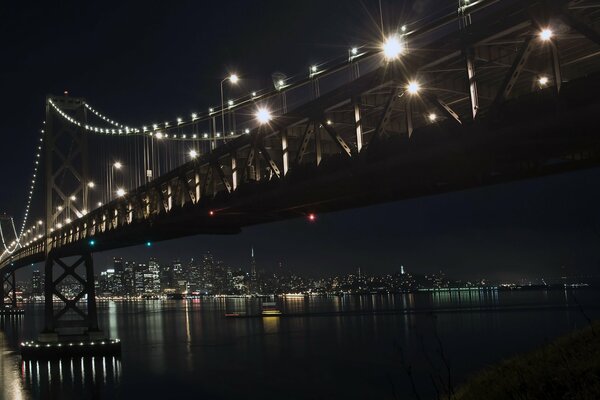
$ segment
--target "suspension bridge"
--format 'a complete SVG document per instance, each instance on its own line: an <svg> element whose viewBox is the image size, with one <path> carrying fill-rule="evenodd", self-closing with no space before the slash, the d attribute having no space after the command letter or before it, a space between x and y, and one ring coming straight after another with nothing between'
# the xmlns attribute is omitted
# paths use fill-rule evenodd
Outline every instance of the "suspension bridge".
<svg viewBox="0 0 600 400"><path fill-rule="evenodd" d="M306 72L290 77L274 73L273 86L184 117L165 122L150 121L133 126L117 122L82 99L66 95L48 97L23 221L18 230L11 216L2 216L0 226L4 250L0 257L3 305L16 306L14 270L36 263L45 262L45 329L39 340L56 343L61 332L79 328L91 338L101 335L96 314L92 253L197 234L235 234L245 226L301 216L312 219L320 213L593 167L600 163L600 139L595 122L600 110L600 9L596 1L482 1L460 2L459 7L416 23L407 22L381 42L358 45L339 58L307 68ZM80 282L81 293L68 299L59 288L68 276ZM224 79L220 85L237 83L237 74ZM39 210L32 208L37 194L44 200ZM43 176L43 190L36 189L39 178Z"/></svg>

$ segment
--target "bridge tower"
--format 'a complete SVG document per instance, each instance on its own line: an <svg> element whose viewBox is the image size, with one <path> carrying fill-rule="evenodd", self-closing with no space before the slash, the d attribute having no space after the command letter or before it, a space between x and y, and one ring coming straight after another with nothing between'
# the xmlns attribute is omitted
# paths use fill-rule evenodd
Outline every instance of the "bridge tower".
<svg viewBox="0 0 600 400"><path fill-rule="evenodd" d="M0 291L0 310L5 309L9 305L13 310L16 309L17 305L16 289L15 272L13 271L8 273L2 274L1 278Z"/></svg>
<svg viewBox="0 0 600 400"><path fill-rule="evenodd" d="M50 232L57 227L68 226L70 222L82 216L88 208L88 142L85 127L87 123L87 112L84 99L69 97L65 92L65 96L48 96L46 102L45 137L45 155L46 235L47 239L45 253L45 326L39 341L56 341L61 334L84 334L92 339L103 336L98 328L95 294L93 260L90 249L83 247L67 253L58 248L53 248ZM62 289L68 282L79 284L79 293L73 297L68 296ZM62 304L58 307L54 300L56 296ZM81 299L85 301L85 308L80 306ZM56 107L63 111L61 115Z"/></svg>
<svg viewBox="0 0 600 400"><path fill-rule="evenodd" d="M13 271L0 273L0 315L9 305L14 310L17 304L16 291L15 273L13 269ZM5 222L11 223L11 217L5 214L1 214L0 217L0 223Z"/></svg>

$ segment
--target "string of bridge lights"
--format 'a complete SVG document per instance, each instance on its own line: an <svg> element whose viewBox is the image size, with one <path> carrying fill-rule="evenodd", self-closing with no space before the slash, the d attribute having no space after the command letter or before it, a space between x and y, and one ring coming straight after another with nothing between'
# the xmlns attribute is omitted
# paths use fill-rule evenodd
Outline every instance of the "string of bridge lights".
<svg viewBox="0 0 600 400"><path fill-rule="evenodd" d="M2 225L0 222L0 237L2 241L3 245L5 249L0 258L1 259L6 253L11 254L15 251L17 247L16 245L16 241L14 241L10 244L7 247L6 241L2 227ZM16 231L14 228L14 222L12 217L10 217L10 219L13 229L16 238ZM15 248L11 250L10 248L11 246L15 246Z"/></svg>
<svg viewBox="0 0 600 400"><path fill-rule="evenodd" d="M15 239L7 246L5 237L0 223L0 235L5 249L0 258L4 258L8 254L12 254L15 250L24 245L29 245L34 240L40 239L44 235L38 234L34 239L22 244L23 237L28 235L32 232L32 228L25 230L27 224L33 196L36 186L41 157L41 153L43 148L44 136L45 129L40 129L40 137L37 146L35 159L34 160L33 171L29 188L23 220L18 235L12 216L10 219ZM43 225L42 220L38 221L38 225Z"/></svg>
<svg viewBox="0 0 600 400"><path fill-rule="evenodd" d="M18 239L16 234L16 230L14 222L14 218L10 217L10 221L14 235L16 239L7 246L1 224L0 222L0 235L3 245L5 249L0 256L0 260L4 259L6 255L10 255L14 253L19 247L23 247L21 243ZM10 247L15 247L11 249Z"/></svg>
<svg viewBox="0 0 600 400"><path fill-rule="evenodd" d="M131 127L121 124L101 113L89 104L84 102L84 106L97 117L113 126L109 127L92 125L84 123L74 118L60 108L53 100L47 100L54 110L66 120L72 124L83 128L87 131L94 133L109 135L145 135L159 139L190 140L213 140L208 133L168 133L167 131L184 125L188 125L202 119L215 117L225 110L234 108L237 103L233 100L228 100L221 110L210 107L207 113L201 115L195 112L191 114L189 119L177 118L175 123L167 122L150 124L139 127ZM395 48L403 50L405 46L398 36L390 36L391 42L384 45L383 49L385 54L395 50ZM277 91L281 91L293 85L292 78L286 78L275 81L274 86ZM349 48L348 62L352 62L368 53L360 51L358 47ZM312 79L329 71L320 67L316 65L311 65L308 76ZM216 138L226 137L233 138L249 133L250 129L244 129L241 133L232 131L228 133L215 133ZM248 97L253 102L269 94L267 90L260 94L254 90ZM235 84L240 80L236 74L232 74L223 80ZM245 104L247 101L240 101L237 105ZM402 26L402 32L406 32L406 27Z"/></svg>
<svg viewBox="0 0 600 400"><path fill-rule="evenodd" d="M44 134L45 130L41 128L40 132L40 136L35 157L31 182L29 189L28 198L26 205L24 217L18 237L18 241L23 236L28 219L30 208L38 176L38 172L40 164L41 154L43 148L44 138ZM45 124L45 120L43 123Z"/></svg>
<svg viewBox="0 0 600 400"><path fill-rule="evenodd" d="M47 101L57 113L67 121L74 125L81 127L90 132L112 136L117 135L139 135L141 134L158 139L196 140L212 140L207 133L199 134L195 133L183 134L172 134L160 132L158 124L154 124L151 129L145 126L141 129L137 128L131 128L127 126L121 125L97 112L91 111L96 115L119 128L100 127L82 123L69 115L64 111L51 99ZM216 134L216 138L224 137L231 138L235 138L244 134L248 134L250 130L246 128L242 133L237 133L233 131L229 132L229 135ZM95 110L89 104L84 103L89 110ZM171 128L168 122L165 122L167 129Z"/></svg>
<svg viewBox="0 0 600 400"><path fill-rule="evenodd" d="M129 128L123 125L124 124L119 124L119 123L107 117L96 110L90 105L88 103L84 102L84 106L95 115L99 118L103 120L112 125L122 129L127 128L127 129Z"/></svg>
<svg viewBox="0 0 600 400"><path fill-rule="evenodd" d="M260 92L253 92L237 103L233 100L228 100L226 104L222 104L221 109L209 108L207 113L201 115L195 112L190 114L190 119L176 118L176 122L172 124L167 121L163 123L155 123L132 128L119 123L98 111L89 104L84 102L84 106L100 119L113 126L105 127L91 125L83 123L70 116L62 110L51 99L47 100L57 112L69 122L90 132L109 135L145 135L159 139L188 140L215 140L207 133L168 133L169 130L188 125L205 118L214 118L226 110L245 104L248 100L253 102L271 94L268 89ZM407 25L402 25L398 32L390 35L380 44L379 49L386 61L390 62L398 59L407 52L406 36L412 33L407 31ZM312 79L331 71L337 70L339 64L329 68L323 68L317 65L310 65L308 73L308 78ZM366 55L373 55L371 51L363 51L358 47L354 47L348 50L348 62L352 63L356 60ZM275 91L281 91L296 84L292 78L285 77L274 82ZM555 33L547 26L539 31L538 36L544 42L551 41ZM249 133L249 129L245 129L242 133L231 132L215 133L215 138L228 137L235 137ZM222 83L228 81L232 84L237 84L241 78L236 74L231 74L222 81ZM465 0L459 8L459 12L465 14L472 5L469 1ZM420 84L415 81L409 81L406 86L407 91L413 95L414 88ZM538 83L543 86L548 83L548 77L542 76Z"/></svg>

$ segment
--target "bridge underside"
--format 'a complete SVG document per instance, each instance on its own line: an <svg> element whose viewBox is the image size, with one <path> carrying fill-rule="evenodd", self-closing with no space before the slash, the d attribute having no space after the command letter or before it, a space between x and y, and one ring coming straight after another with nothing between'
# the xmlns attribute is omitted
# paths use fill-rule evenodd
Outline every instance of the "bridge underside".
<svg viewBox="0 0 600 400"><path fill-rule="evenodd" d="M61 257L111 249L199 234L236 234L245 226L304 216L310 213L321 213L453 191L571 171L600 165L600 137L595 119L600 113L600 102L590 94L600 92L600 78L590 77L564 87L560 98L555 98L549 90L545 98L526 96L505 104L504 110L511 110L512 119L504 118L498 124L485 119L466 127L457 127L450 123L431 125L415 130L412 137L390 136L379 142L377 147L356 157L329 157L319 165L294 169L284 179L246 182L233 193L220 192L195 204L173 205L168 212L164 211L138 222L133 221L117 230L97 233L93 236L94 245L91 249L89 240L81 240L56 248L55 253ZM45 259L41 253L14 263L13 268ZM532 102L542 111L535 112Z"/></svg>

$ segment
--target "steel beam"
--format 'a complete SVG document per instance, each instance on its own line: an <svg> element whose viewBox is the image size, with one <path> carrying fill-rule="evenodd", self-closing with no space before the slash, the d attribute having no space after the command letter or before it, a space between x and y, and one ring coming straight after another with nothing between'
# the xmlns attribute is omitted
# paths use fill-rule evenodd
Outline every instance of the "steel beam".
<svg viewBox="0 0 600 400"><path fill-rule="evenodd" d="M413 123L412 108L412 104L411 99L407 97L405 101L405 110L406 126L408 138L410 139L412 135L413 131Z"/></svg>
<svg viewBox="0 0 600 400"><path fill-rule="evenodd" d="M520 47L514 60L501 85L498 90L496 97L494 101L494 105L498 105L509 97L511 92L526 64L529 57L534 49L532 36L528 36L524 42Z"/></svg>
<svg viewBox="0 0 600 400"><path fill-rule="evenodd" d="M563 10L560 16L561 20L572 28L576 30L582 34L590 40L596 44L600 46L600 35L597 31L581 21L567 10Z"/></svg>
<svg viewBox="0 0 600 400"><path fill-rule="evenodd" d="M297 153L296 158L295 164L297 165L301 164L303 158L306 153L311 136L314 130L314 125L312 120L309 120L306 126L301 143L300 147Z"/></svg>
<svg viewBox="0 0 600 400"><path fill-rule="evenodd" d="M236 151L232 151L230 156L231 160L231 169L232 185L232 189L235 191L238 185L238 181L237 160L237 153Z"/></svg>
<svg viewBox="0 0 600 400"><path fill-rule="evenodd" d="M429 102L435 106L440 112L450 119L455 122L459 125L462 125L462 122L458 114L447 104L437 96L430 94L425 95L425 96Z"/></svg>
<svg viewBox="0 0 600 400"><path fill-rule="evenodd" d="M322 132L322 124L318 124L315 122L315 134L315 147L316 163L317 167L321 163L322 159L322 140L321 136Z"/></svg>
<svg viewBox="0 0 600 400"><path fill-rule="evenodd" d="M401 93L402 89L396 85L393 89L391 94L385 106L384 110L376 127L373 135L370 141L369 146L380 139L386 129L392 114L394 105Z"/></svg>
<svg viewBox="0 0 600 400"><path fill-rule="evenodd" d="M258 144L260 151L261 154L267 163L268 167L277 178L281 178L281 173L277 165L271 157L267 150L262 141Z"/></svg>
<svg viewBox="0 0 600 400"><path fill-rule="evenodd" d="M93 260L90 252L81 255L73 264L69 264L52 252L47 255L45 266L45 326L44 333L55 333L62 328L82 328L84 333L98 332L98 323L94 279ZM73 298L67 298L59 289L59 285L66 277L71 277L81 284L82 290ZM55 296L61 301L62 307L55 314L54 309L55 305L54 300ZM58 278L54 279L55 266L61 267L63 271ZM86 306L85 311L79 307L78 302L86 297ZM75 270L83 264L85 271L84 278ZM67 315L68 311L72 311L77 315L76 319L67 319L63 317L74 315Z"/></svg>
<svg viewBox="0 0 600 400"><path fill-rule="evenodd" d="M479 102L475 69L475 57L473 49L469 46L465 51L465 58L467 73L467 77L469 89L470 104L471 112L472 119L475 120L477 116L479 109Z"/></svg>
<svg viewBox="0 0 600 400"><path fill-rule="evenodd" d="M16 308L17 304L16 288L15 271L10 272L1 274L2 277L0 287L0 307L4 308L5 304L5 299L8 298L12 307L12 308Z"/></svg>
<svg viewBox="0 0 600 400"><path fill-rule="evenodd" d="M550 44L550 48L552 67L553 75L555 86L556 94L560 93L561 88L562 84L562 77L561 64L558 46L555 40Z"/></svg>
<svg viewBox="0 0 600 400"><path fill-rule="evenodd" d="M360 97L354 97L352 102L354 110L354 125L356 137L357 152L360 153L363 146L363 137L362 139L363 132L361 116L360 103Z"/></svg>
<svg viewBox="0 0 600 400"><path fill-rule="evenodd" d="M204 176L203 182L203 186L201 191L201 195L205 197L208 192L208 189L210 184L212 183L212 179L213 169L210 165L207 165L207 170Z"/></svg>
<svg viewBox="0 0 600 400"><path fill-rule="evenodd" d="M225 175L222 168L221 164L217 161L214 161L211 165L214 170L216 171L218 176L228 192L229 193L233 192L232 191L232 187L229 181Z"/></svg>
<svg viewBox="0 0 600 400"><path fill-rule="evenodd" d="M288 137L288 133L287 128L283 128L280 130L281 136L282 159L283 171L283 176L287 175L289 167L289 158Z"/></svg>
<svg viewBox="0 0 600 400"><path fill-rule="evenodd" d="M324 118L321 118L321 125L335 142L343 153L350 157L352 156L352 152L350 148L340 135L337 132L333 127L333 126L327 123Z"/></svg>

